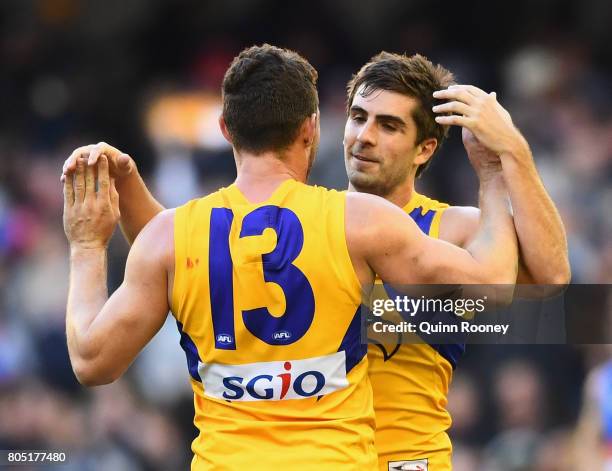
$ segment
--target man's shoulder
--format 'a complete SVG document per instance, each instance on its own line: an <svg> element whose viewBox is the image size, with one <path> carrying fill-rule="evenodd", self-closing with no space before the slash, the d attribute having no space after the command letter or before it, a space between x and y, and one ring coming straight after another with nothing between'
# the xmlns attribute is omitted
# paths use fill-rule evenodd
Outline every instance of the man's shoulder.
<svg viewBox="0 0 612 471"><path fill-rule="evenodd" d="M148 258L159 260L165 263L173 261L174 255L174 220L176 212L176 208L171 208L160 212L150 220L140 233L134 242L133 247L145 247Z"/></svg>

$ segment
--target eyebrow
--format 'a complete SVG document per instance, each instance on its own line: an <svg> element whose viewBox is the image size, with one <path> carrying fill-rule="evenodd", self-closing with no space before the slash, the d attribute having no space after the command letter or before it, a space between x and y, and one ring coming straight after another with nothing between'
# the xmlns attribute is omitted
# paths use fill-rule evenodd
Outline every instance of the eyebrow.
<svg viewBox="0 0 612 471"><path fill-rule="evenodd" d="M392 123L403 129L406 127L406 122L399 117L394 115L381 114L377 114L375 117L377 121L381 122ZM350 109L350 113L362 113L368 115L367 111L361 107L357 105L353 105Z"/></svg>

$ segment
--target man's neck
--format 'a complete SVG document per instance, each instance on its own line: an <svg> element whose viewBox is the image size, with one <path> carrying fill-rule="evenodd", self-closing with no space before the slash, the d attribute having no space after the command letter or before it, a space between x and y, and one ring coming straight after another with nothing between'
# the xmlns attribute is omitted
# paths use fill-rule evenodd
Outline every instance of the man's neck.
<svg viewBox="0 0 612 471"><path fill-rule="evenodd" d="M237 177L235 183L245 197L250 201L254 203L264 201L269 198L279 185L290 178L301 182L306 182L307 174L307 170L306 166L300 166L298 160L289 155L280 156L278 153L268 152L257 155L242 152L244 153L235 154L237 169Z"/></svg>

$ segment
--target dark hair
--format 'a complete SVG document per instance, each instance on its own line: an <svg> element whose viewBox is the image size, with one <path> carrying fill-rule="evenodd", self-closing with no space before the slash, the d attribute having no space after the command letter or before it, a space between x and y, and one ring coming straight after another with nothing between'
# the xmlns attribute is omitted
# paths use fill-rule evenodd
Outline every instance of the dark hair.
<svg viewBox="0 0 612 471"><path fill-rule="evenodd" d="M417 99L420 105L415 107L412 114L417 130L416 144L420 143L426 139L434 137L438 144L436 151L440 148L448 133L449 126L444 126L435 122L435 114L431 108L437 102L432 95L434 91L443 89L455 83L453 73L439 65L435 65L425 57L418 54L409 56L385 52L382 52L375 56L353 76L347 86L347 113L349 112L355 94L363 84L362 95L367 96L377 90L385 90L399 93ZM425 169L431 160L418 167L416 174L417 178Z"/></svg>
<svg viewBox="0 0 612 471"><path fill-rule="evenodd" d="M223 97L223 116L235 148L242 149L258 154L267 151L279 151L288 147L296 138L304 120L317 111L318 103L318 96L316 87L317 73L310 63L296 52L265 44L244 49L233 61L225 74L222 85Z"/></svg>

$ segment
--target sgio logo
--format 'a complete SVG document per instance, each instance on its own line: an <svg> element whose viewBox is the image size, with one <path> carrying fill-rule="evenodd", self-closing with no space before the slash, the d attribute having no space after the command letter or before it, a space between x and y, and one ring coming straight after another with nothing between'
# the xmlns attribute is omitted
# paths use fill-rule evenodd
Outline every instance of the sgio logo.
<svg viewBox="0 0 612 471"><path fill-rule="evenodd" d="M251 401L301 399L328 394L347 386L345 352L338 352L331 355L320 357L298 360L256 363L237 365L207 364L203 363L199 364L199 372L203 382L205 395L216 398L235 401Z"/></svg>
<svg viewBox="0 0 612 471"><path fill-rule="evenodd" d="M223 379L223 384L227 390L223 394L224 398L232 400L240 400L246 393L255 399L266 400L271 400L274 396L276 383L280 380L280 400L284 399L291 387L297 396L308 397L315 395L321 391L325 385L325 378L321 372L316 370L303 372L292 381L292 376L290 372L292 365L290 361L284 362L284 368L287 372L274 376L265 374L257 375L246 382L246 379L238 376L227 377Z"/></svg>

